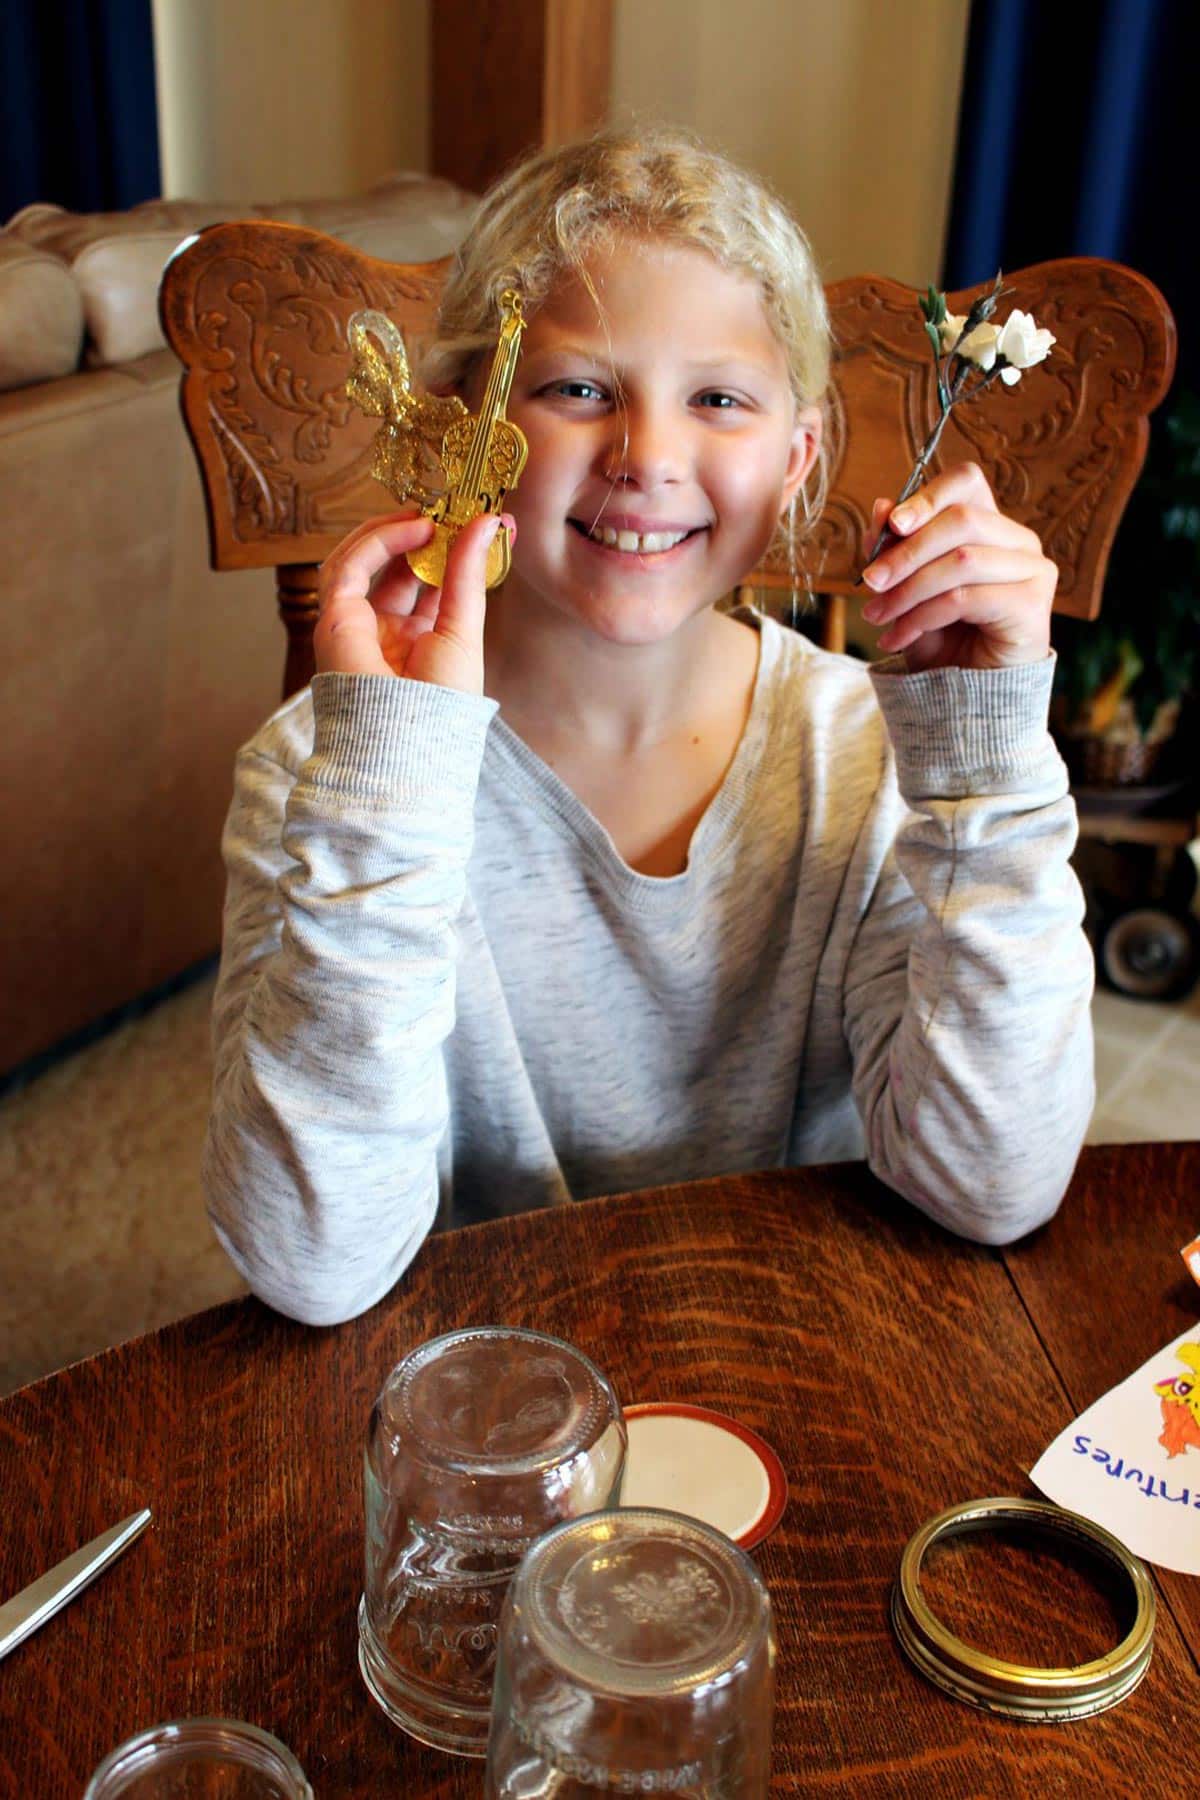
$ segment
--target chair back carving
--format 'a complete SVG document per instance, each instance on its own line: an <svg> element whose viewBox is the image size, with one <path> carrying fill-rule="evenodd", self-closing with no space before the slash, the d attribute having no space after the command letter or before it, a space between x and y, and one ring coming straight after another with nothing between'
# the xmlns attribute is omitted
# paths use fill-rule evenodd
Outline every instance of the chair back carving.
<svg viewBox="0 0 1200 1800"><path fill-rule="evenodd" d="M1082 618L1097 617L1111 542L1146 455L1149 416L1167 390L1175 364L1175 326L1165 299L1151 281L1121 265L1087 257L1038 264L1005 276L1000 316L1017 307L1031 314L1057 338L1049 359L1011 387L996 382L977 403L960 403L952 412L935 457L935 469L975 460L984 468L1001 509L1034 530L1059 571L1055 610ZM874 498L898 493L938 412L933 361L915 289L868 275L832 284L827 291L835 346L831 384L829 494L824 508L802 550L801 572L809 586L828 595L848 595L857 585ZM788 588L795 577L778 551L746 585ZM963 315L990 283L946 296L949 311Z"/></svg>
<svg viewBox="0 0 1200 1800"><path fill-rule="evenodd" d="M158 298L164 334L185 367L181 392L184 421L199 461L209 523L210 559L214 570L276 567L280 610L288 635L284 697L310 679L319 564L354 524L394 504L368 471L377 423L358 411L344 393L351 366L347 321L360 308L377 308L391 316L411 342L431 327L448 262L408 265L382 262L322 234L289 224L251 220L210 226L182 245L165 268Z"/></svg>
<svg viewBox="0 0 1200 1800"><path fill-rule="evenodd" d="M430 329L447 264L387 264L305 228L256 220L212 226L181 247L164 271L159 303L166 337L185 366L181 403L205 484L213 568L276 567L289 644L285 694L310 678L317 566L349 528L392 502L368 471L375 426L344 395L351 362L347 321L361 307L380 308L417 340ZM1133 270L1096 259L1074 257L1006 274L1002 311L1020 306L1058 339L1050 359L1011 388L997 383L979 403L956 406L940 444L936 467L974 459L984 466L1002 509L1034 529L1060 570L1056 610L1088 619L1097 616L1112 538L1145 456L1149 416L1168 388L1175 359L1175 324L1160 291ZM822 515L800 549L800 582L830 597L823 640L839 648L845 598L857 584L873 499L899 491L932 421L935 402L932 360L914 289L871 275L828 288L835 343L830 409L829 493ZM788 589L796 582L786 554L776 554L745 586ZM982 287L947 296L950 311L964 314Z"/></svg>

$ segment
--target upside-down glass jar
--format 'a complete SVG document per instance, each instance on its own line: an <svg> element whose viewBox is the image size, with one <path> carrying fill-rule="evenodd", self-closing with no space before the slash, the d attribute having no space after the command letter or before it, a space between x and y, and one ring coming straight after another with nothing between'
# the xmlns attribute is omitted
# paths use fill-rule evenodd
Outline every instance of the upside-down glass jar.
<svg viewBox="0 0 1200 1800"><path fill-rule="evenodd" d="M450 1333L414 1350L392 1371L372 1411L365 1456L366 1567L364 1592L359 1609L359 1666L372 1696L394 1722L422 1741L458 1754L484 1756L487 1745L499 1618L510 1580L527 1549L547 1528L619 1503L627 1436L619 1402L609 1382L586 1356L567 1343L534 1331L484 1326Z"/></svg>
<svg viewBox="0 0 1200 1800"><path fill-rule="evenodd" d="M629 1508L559 1526L532 1546L511 1585L502 1616L484 1800L595 1800L602 1794L672 1795L672 1800L767 1800L770 1772L775 1650L769 1595L754 1564L723 1533L684 1516L648 1508Z"/></svg>

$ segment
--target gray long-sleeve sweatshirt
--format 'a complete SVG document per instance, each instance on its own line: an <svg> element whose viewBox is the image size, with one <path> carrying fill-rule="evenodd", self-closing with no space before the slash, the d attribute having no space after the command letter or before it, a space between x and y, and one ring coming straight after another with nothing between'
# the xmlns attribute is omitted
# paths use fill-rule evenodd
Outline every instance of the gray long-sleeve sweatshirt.
<svg viewBox="0 0 1200 1800"><path fill-rule="evenodd" d="M595 818L483 699L401 679L324 675L275 715L241 754L224 846L229 876L222 966L214 1013L215 1081L204 1173L216 1232L254 1291L284 1313L322 1324L357 1314L392 1287L432 1226L731 1170L866 1157L883 1180L951 1229L984 1242L1011 1241L1053 1213L1072 1170L1092 1107L1091 956L1081 929L1082 897L1068 862L1076 827L1064 769L1045 726L1053 661L996 671L865 669L765 620L749 724L721 787L695 832L685 872L663 879L631 871Z"/></svg>

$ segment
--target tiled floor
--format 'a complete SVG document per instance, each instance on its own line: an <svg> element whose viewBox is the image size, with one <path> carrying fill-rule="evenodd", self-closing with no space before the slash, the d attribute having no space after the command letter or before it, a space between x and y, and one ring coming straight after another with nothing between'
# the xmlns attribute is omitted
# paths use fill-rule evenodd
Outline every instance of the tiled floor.
<svg viewBox="0 0 1200 1800"><path fill-rule="evenodd" d="M1200 1137L1200 993L1199 989L1188 1001L1175 1006L1152 1006L1099 990L1093 1005L1096 1042L1097 1102L1088 1141L1110 1143L1151 1139L1165 1140Z"/></svg>
<svg viewBox="0 0 1200 1800"><path fill-rule="evenodd" d="M208 1016L212 987L210 976L55 1066L0 1102L0 1228L0 1394L84 1355L245 1290L208 1230L197 1171L208 1097ZM1101 992L1095 1002L1098 1104L1089 1139L1095 1142L1200 1136L1200 991L1175 1007L1146 1005Z"/></svg>

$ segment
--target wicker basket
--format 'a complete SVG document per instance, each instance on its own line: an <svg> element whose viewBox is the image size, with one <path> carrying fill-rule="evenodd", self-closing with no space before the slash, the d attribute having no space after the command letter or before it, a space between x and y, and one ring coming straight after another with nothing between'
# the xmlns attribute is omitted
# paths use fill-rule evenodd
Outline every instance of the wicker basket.
<svg viewBox="0 0 1200 1800"><path fill-rule="evenodd" d="M1060 737L1060 747L1073 782L1090 787L1114 787L1145 784L1160 762L1170 740L1165 738L1153 740L1114 741L1101 736Z"/></svg>
<svg viewBox="0 0 1200 1800"><path fill-rule="evenodd" d="M1052 708L1052 726L1073 783L1078 786L1116 788L1146 785L1159 768L1174 741L1182 709L1178 698L1161 702L1147 729L1140 729L1131 700L1125 695L1105 722L1104 731L1087 730L1090 720L1085 716L1072 719L1061 701Z"/></svg>

